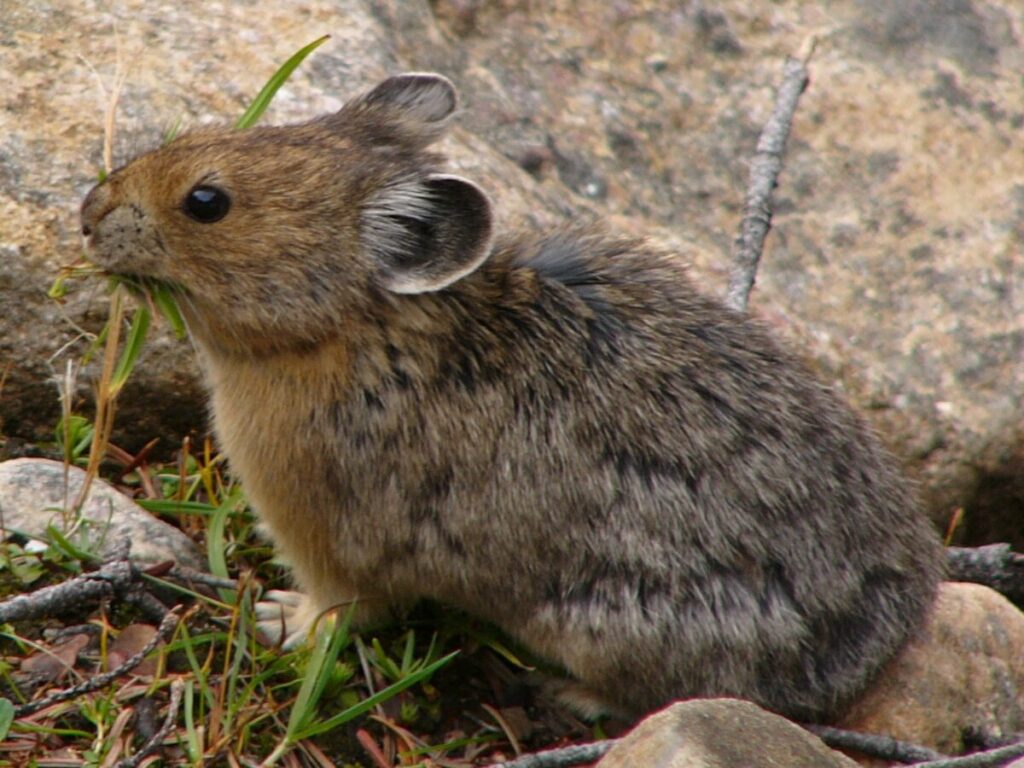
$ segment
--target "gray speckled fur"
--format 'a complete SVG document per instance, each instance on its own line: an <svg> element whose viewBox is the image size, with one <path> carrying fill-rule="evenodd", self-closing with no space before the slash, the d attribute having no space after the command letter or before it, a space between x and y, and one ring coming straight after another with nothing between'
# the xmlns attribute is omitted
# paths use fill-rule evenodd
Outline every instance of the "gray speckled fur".
<svg viewBox="0 0 1024 768"><path fill-rule="evenodd" d="M385 289L396 264L376 265L358 217L387 190L428 179L440 166L423 148L437 135L436 114L421 138L407 109L380 98L356 100L336 116L289 128L194 133L134 162L92 193L83 210L96 260L114 271L133 272L123 242L127 226L104 234L103 218L129 205L139 223L132 248L146 248L144 274L175 281L210 380L216 433L301 587L320 608L359 597L362 621L371 621L426 596L451 603L491 620L537 652L559 663L610 708L634 717L681 696L728 695L748 698L783 714L817 721L837 712L899 647L930 604L940 572L941 548L889 457L857 416L755 322L696 292L677 260L637 242L575 231L499 238L482 266L441 290L403 295ZM157 204L211 174L236 194L226 227L183 224ZM479 210L466 226L487 229L477 240L463 232L461 243L490 242L489 221ZM434 224L413 229L413 241L434 236Z"/></svg>

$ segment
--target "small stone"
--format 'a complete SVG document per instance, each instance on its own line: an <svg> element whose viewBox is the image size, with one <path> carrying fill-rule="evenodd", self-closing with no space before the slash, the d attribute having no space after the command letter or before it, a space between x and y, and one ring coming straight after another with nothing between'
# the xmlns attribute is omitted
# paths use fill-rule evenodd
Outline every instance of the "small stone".
<svg viewBox="0 0 1024 768"><path fill-rule="evenodd" d="M81 510L82 524L77 526L71 542L102 556L109 556L126 537L131 543L131 556L139 562L156 563L172 560L194 569L204 570L205 562L195 544L182 531L158 520L104 481L95 478ZM16 531L34 539L44 539L49 525L65 533L75 517L64 513L66 506L74 503L87 473L77 467L69 467L66 487L64 463L45 459L21 458L0 463L0 522L7 536Z"/></svg>
<svg viewBox="0 0 1024 768"><path fill-rule="evenodd" d="M722 766L742 766L746 768L855 768L856 764L845 756L828 748L817 737L780 716L767 712L751 702L733 699L696 699L676 703L645 719L617 743L598 764L597 768L716 768Z"/></svg>
<svg viewBox="0 0 1024 768"><path fill-rule="evenodd" d="M999 593L987 587L975 584L948 582L941 585L933 610L917 634L881 672L875 682L837 725L842 728L869 733L882 734L948 754L960 754L981 735L986 740L1008 737L1024 729L1024 614Z"/></svg>

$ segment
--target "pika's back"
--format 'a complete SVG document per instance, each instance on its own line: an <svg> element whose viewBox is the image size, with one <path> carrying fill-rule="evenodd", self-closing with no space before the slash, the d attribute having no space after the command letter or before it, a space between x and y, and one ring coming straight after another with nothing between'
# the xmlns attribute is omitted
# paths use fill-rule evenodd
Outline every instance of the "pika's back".
<svg viewBox="0 0 1024 768"><path fill-rule="evenodd" d="M500 238L488 262L442 292L407 297L383 317L377 363L343 403L335 455L357 497L367 488L394 488L395 516L385 515L388 535L376 534L381 551L416 553L404 564L389 567L392 591L404 595L430 583L433 597L460 605L503 626L532 648L563 663L621 712L641 713L681 695L739 695L793 716L819 720L850 700L903 641L929 605L941 568L941 549L893 460L858 417L759 324L695 290L677 259L632 241L577 230L536 237Z"/></svg>

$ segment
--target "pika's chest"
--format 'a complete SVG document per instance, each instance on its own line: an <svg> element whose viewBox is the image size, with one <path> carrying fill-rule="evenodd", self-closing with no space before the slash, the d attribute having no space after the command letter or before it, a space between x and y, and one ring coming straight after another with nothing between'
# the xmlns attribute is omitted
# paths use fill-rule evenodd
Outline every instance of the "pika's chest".
<svg viewBox="0 0 1024 768"><path fill-rule="evenodd" d="M238 477L260 516L277 532L296 526L314 525L342 536L353 532L335 530L372 501L375 508L395 508L400 502L402 479L410 474L401 464L411 453L405 449L411 431L404 407L385 407L373 386L354 381L350 363L342 354L323 352L319 360L266 364L213 364L208 371L214 427L220 446L228 457L233 474Z"/></svg>

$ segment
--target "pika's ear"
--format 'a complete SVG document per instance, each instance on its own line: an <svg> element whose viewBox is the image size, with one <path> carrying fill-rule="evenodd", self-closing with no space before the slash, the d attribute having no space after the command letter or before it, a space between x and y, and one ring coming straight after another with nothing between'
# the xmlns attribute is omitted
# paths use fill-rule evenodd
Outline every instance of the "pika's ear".
<svg viewBox="0 0 1024 768"><path fill-rule="evenodd" d="M432 143L441 136L458 105L456 90L451 81L442 75L431 73L407 73L387 78L370 91L344 107L337 117L343 121L351 114L363 112L378 113L383 112L390 119L406 125L411 136L415 136L424 146Z"/></svg>
<svg viewBox="0 0 1024 768"><path fill-rule="evenodd" d="M405 73L400 75L390 77L379 84L364 97L365 101L370 104L390 107L400 111L411 119L432 123L443 121L454 112L458 104L456 91L453 83L447 78L437 73Z"/></svg>
<svg viewBox="0 0 1024 768"><path fill-rule="evenodd" d="M458 176L438 174L425 179L385 188L363 212L363 242L378 269L378 279L385 288L396 293L413 294L440 290L477 269L488 256L493 237L493 222L490 200L477 185Z"/></svg>

